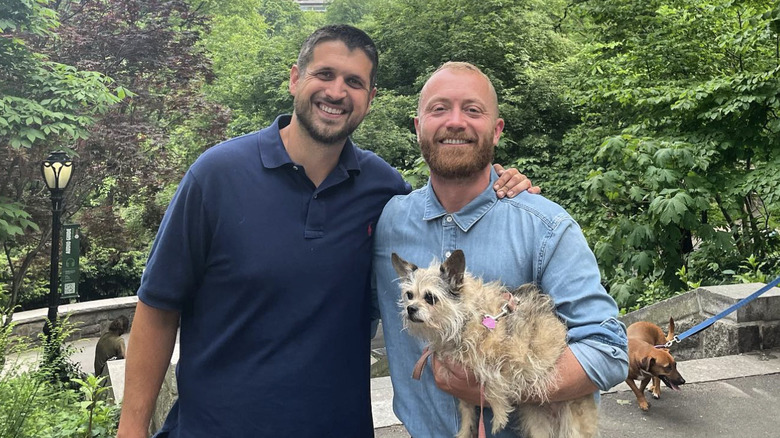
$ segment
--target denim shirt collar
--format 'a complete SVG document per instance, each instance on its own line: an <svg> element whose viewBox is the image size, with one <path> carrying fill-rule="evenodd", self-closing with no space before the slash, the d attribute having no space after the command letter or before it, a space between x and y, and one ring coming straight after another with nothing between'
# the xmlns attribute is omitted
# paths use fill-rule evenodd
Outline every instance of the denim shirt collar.
<svg viewBox="0 0 780 438"><path fill-rule="evenodd" d="M498 176L494 168L491 166L490 182L483 192L456 213L451 214L454 221L463 232L466 232L488 212L499 200L493 187ZM425 200L425 206L423 220L428 221L437 219L448 214L437 198L429 178L426 189Z"/></svg>

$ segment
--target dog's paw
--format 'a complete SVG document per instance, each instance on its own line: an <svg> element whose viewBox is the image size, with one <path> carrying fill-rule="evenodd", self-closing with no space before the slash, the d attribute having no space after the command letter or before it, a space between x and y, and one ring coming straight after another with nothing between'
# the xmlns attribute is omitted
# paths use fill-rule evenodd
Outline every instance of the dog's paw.
<svg viewBox="0 0 780 438"><path fill-rule="evenodd" d="M638 403L641 410L644 411L648 411L650 406L650 405L648 402L644 401Z"/></svg>
<svg viewBox="0 0 780 438"><path fill-rule="evenodd" d="M652 397L657 400L660 399L660 392L659 394L653 393L652 392Z"/></svg>

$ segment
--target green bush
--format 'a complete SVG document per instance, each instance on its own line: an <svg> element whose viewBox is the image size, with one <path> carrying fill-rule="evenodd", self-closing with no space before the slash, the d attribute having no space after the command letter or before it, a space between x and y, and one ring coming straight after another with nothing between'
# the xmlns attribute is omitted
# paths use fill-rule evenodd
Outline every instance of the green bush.
<svg viewBox="0 0 780 438"><path fill-rule="evenodd" d="M57 354L53 364L43 364L39 367L19 362L19 353L30 346L11 340L12 323L4 327L0 326L0 367L3 371L0 375L0 438L99 438L115 436L118 423L119 407L106 401L103 394L108 388L102 385L103 379L90 375L79 378L80 370L70 362L69 356L74 350L63 346L62 341L73 328L65 319L55 328L50 345L44 348Z"/></svg>

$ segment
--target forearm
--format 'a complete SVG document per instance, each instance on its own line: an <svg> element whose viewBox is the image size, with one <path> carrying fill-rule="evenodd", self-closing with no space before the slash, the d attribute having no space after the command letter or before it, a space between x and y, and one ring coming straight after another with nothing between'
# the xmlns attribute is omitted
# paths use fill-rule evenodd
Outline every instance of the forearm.
<svg viewBox="0 0 780 438"><path fill-rule="evenodd" d="M117 438L146 437L153 408L165 374L169 365L175 342L179 318L179 312L153 308L139 301L137 307L127 349L125 380L125 389Z"/></svg>
<svg viewBox="0 0 780 438"><path fill-rule="evenodd" d="M556 382L556 387L551 390L549 394L549 401L563 401L575 399L593 393L599 389L597 387L586 374L582 366L568 346L556 363L556 371L559 377Z"/></svg>

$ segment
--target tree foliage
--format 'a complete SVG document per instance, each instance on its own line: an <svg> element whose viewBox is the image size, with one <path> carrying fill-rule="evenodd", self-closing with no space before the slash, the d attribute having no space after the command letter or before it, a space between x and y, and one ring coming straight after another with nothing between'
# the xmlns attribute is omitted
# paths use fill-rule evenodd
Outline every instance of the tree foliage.
<svg viewBox="0 0 780 438"><path fill-rule="evenodd" d="M80 216L80 210L110 205L117 216L142 194L152 198L174 180L178 180L185 165L177 166L175 161L193 149L200 151L223 136L227 113L217 105L207 101L199 90L211 77L210 62L198 44L206 25L205 16L194 11L187 2L176 0L153 0L67 1L19 1L18 10L32 14L26 20L15 18L18 25L2 28L9 38L2 38L3 91L0 124L0 140L9 145L0 149L0 160L12 164L3 170L5 176L0 183L0 195L30 213L29 221L38 224L42 232L32 229L5 242L4 278L10 278L9 304L13 307L23 286L30 283L25 274L39 265L37 272L43 271L46 262L35 258L48 243L50 227L44 226L50 216L40 181L38 165L50 150L64 148L70 151L76 162L74 178L67 193L63 218L67 221L82 221L82 230L100 232L100 223L90 223L90 215ZM117 254L147 247L147 240L142 245L110 248ZM155 208L143 213L151 216L147 222L158 223L163 212Z"/></svg>
<svg viewBox="0 0 780 438"><path fill-rule="evenodd" d="M38 166L50 150L64 149L72 152L75 144L86 139L90 128L98 117L125 95L122 87L113 87L111 79L103 74L79 69L58 60L36 46L35 41L50 38L59 23L54 12L45 0L12 0L3 3L0 16L0 109L0 159L5 164L0 181L0 241L3 247L5 263L8 269L3 276L11 281L6 305L10 311L16 303L23 279L47 233L39 234L40 224L44 222L46 202L42 197Z"/></svg>
<svg viewBox="0 0 780 438"><path fill-rule="evenodd" d="M66 201L66 218L81 222L85 238L82 285L91 297L130 293L137 285L143 257L182 173L205 149L228 137L258 130L293 108L288 89L290 69L306 36L324 23L350 23L367 30L379 47L378 93L368 116L352 137L359 146L376 151L418 187L426 181L427 169L419 154L412 123L420 88L430 73L447 60L468 61L482 68L495 85L506 126L495 160L518 168L543 186L545 194L568 209L583 227L599 261L605 283L624 309L635 308L700 284L763 279L780 265L777 215L780 211L779 116L780 6L767 0L542 1L538 0L332 0L326 13L303 12L293 0L13 0L0 3L0 159L11 164L0 171L0 236L6 255L0 262L0 279L14 298L23 290L31 302L45 293L46 261L36 256L48 242L48 206L36 166L50 149L66 148L78 155L76 179Z"/></svg>
<svg viewBox="0 0 780 438"><path fill-rule="evenodd" d="M621 302L628 302L637 292L630 279L638 277L650 282L657 279L675 290L684 287L677 273L685 265L693 275L715 281L751 254L777 259L777 221L780 174L778 99L780 93L777 21L779 12L773 1L658 1L647 2L622 2L592 1L582 4L580 11L593 21L589 33L595 37L580 55L575 97L583 112L585 125L602 136L598 148L591 148L595 165L584 187L591 203L589 208L598 207L602 213L591 223L593 235L599 235L595 250L606 275L620 291Z"/></svg>

